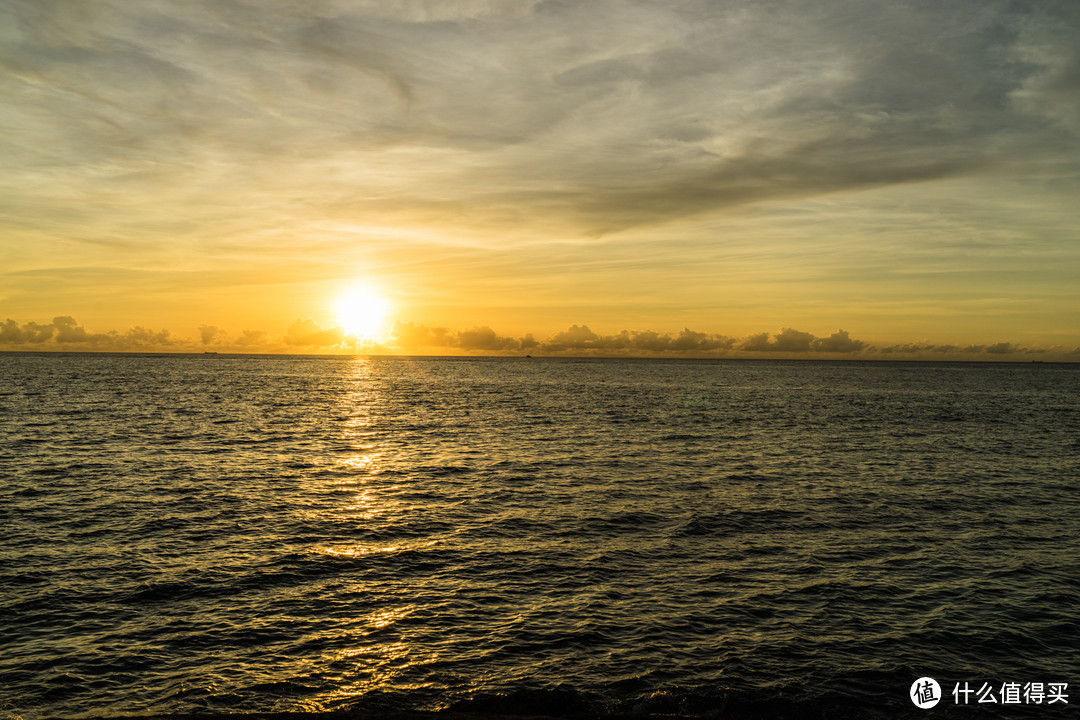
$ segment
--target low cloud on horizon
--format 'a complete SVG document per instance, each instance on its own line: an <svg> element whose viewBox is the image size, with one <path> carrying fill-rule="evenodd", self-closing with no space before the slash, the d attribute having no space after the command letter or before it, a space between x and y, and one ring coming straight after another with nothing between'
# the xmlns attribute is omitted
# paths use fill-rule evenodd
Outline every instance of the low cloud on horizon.
<svg viewBox="0 0 1080 720"><path fill-rule="evenodd" d="M917 342L877 347L840 329L824 337L787 327L775 333L763 332L739 338L685 328L676 334L653 331L624 330L604 336L581 324L538 340L531 333L518 337L501 335L487 325L458 330L397 321L390 338L377 342L358 339L339 327L323 328L311 319L298 320L279 335L260 330L229 332L212 325L199 325L196 337L177 337L166 329L155 331L139 326L123 331L90 332L70 316L57 316L50 323L6 321L0 324L0 351L197 352L359 354L537 355L542 356L750 358L755 357L828 357L860 359L945 359L1026 360L1034 356L1045 360L1080 361L1080 348L1022 346L1007 341L979 344L960 344Z"/></svg>

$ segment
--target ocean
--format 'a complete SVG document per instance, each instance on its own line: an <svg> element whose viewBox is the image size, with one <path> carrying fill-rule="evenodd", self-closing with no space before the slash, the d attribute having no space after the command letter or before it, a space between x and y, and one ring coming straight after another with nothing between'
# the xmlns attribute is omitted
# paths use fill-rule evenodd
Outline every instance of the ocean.
<svg viewBox="0 0 1080 720"><path fill-rule="evenodd" d="M0 365L0 719L160 714L413 709L519 714L726 717L1075 717L1080 691L1080 365L697 360L327 357L5 353Z"/></svg>

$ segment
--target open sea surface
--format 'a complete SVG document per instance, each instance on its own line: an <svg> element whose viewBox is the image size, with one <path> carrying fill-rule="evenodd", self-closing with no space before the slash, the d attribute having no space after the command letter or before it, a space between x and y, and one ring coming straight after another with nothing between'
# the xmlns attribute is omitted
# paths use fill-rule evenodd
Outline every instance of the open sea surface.
<svg viewBox="0 0 1080 720"><path fill-rule="evenodd" d="M1080 703L1080 365L819 362L93 355L0 353L0 719L166 713L405 708L544 713L674 713L710 717L1075 717ZM1069 701L1009 700L1008 683L1056 685ZM944 696L934 710L917 710L908 694L914 680L935 677ZM986 684L998 702L958 702L953 689Z"/></svg>

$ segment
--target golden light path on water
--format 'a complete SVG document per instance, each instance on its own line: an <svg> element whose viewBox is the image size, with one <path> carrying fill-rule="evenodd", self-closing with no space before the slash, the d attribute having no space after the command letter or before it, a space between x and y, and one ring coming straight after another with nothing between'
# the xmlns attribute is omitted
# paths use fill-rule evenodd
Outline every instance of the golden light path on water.
<svg viewBox="0 0 1080 720"><path fill-rule="evenodd" d="M359 526L405 510L402 503L391 498L400 488L395 484L371 487L373 477L382 470L386 452L378 445L381 434L375 427L374 412L385 399L378 394L379 383L374 376L378 368L369 358L357 357L351 361L350 390L342 394L338 402L338 417L344 417L338 455L331 462L337 471L333 483L340 501L331 512L335 521L345 526ZM326 708L390 687L399 690L415 689L423 684L396 682L411 666L436 662L437 653L420 654L406 639L364 643L368 639L394 626L418 610L418 603L406 604L348 618L348 624L354 626L361 642L353 647L332 653L322 659L325 666L351 666L351 672L340 678L335 688L314 698L317 705ZM414 543L338 543L313 549L317 554L347 561L358 561L368 556L388 556L407 551L421 550L437 545L437 540ZM377 322L364 326L364 311L372 313L375 321L381 320L385 307L376 297L360 289L343 298L341 305L343 314L352 316L350 331L373 331ZM370 593L362 579L363 571L357 570L358 578L346 592Z"/></svg>

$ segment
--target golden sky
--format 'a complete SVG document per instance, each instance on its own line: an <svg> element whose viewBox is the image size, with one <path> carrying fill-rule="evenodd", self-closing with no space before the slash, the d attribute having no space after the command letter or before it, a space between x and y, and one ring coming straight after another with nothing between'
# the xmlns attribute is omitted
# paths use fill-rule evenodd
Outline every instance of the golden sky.
<svg viewBox="0 0 1080 720"><path fill-rule="evenodd" d="M1080 2L796 0L710 1L261 0L0 0L0 349L605 354L1080 360Z"/></svg>

